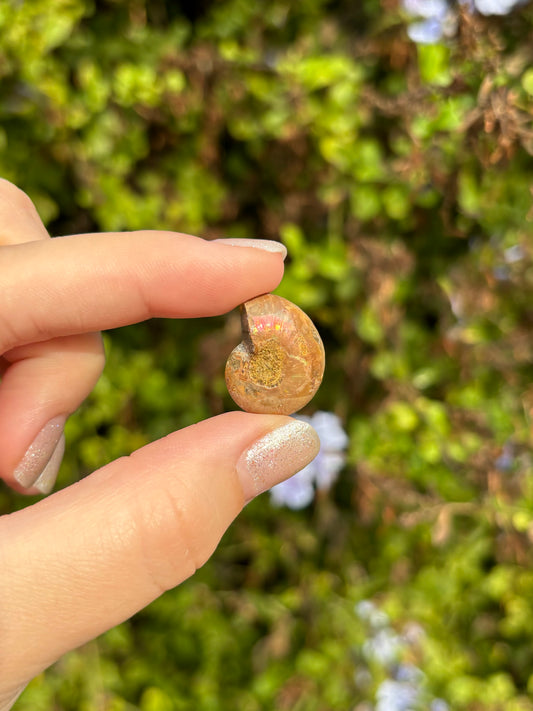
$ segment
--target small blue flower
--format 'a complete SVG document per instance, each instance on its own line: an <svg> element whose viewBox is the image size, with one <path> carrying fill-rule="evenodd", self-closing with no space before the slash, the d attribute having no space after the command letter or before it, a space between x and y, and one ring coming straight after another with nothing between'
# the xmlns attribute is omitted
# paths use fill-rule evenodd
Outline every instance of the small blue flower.
<svg viewBox="0 0 533 711"><path fill-rule="evenodd" d="M484 15L498 15L502 16L507 14L516 6L523 4L522 0L474 0L474 5L479 12Z"/></svg>
<svg viewBox="0 0 533 711"><path fill-rule="evenodd" d="M270 491L271 500L274 505L280 506L285 505L294 510L303 509L313 501L315 493L312 477L312 470L309 465L287 480L276 485Z"/></svg>
<svg viewBox="0 0 533 711"><path fill-rule="evenodd" d="M439 41L448 32L449 21L451 16L450 9L446 0L402 0L404 10L414 18L421 18L408 26L408 36L415 42L421 44L432 44Z"/></svg>
<svg viewBox="0 0 533 711"><path fill-rule="evenodd" d="M525 253L523 248L520 244L516 244L511 247L507 248L504 252L504 258L507 263L515 263L521 260L525 257Z"/></svg>
<svg viewBox="0 0 533 711"><path fill-rule="evenodd" d="M371 600L363 599L354 605L354 610L356 614L360 619L364 621L368 621L373 613L377 610L376 605Z"/></svg>
<svg viewBox="0 0 533 711"><path fill-rule="evenodd" d="M399 664L395 670L395 679L400 682L406 682L415 685L420 684L424 678L424 674L422 670L412 664Z"/></svg>
<svg viewBox="0 0 533 711"><path fill-rule="evenodd" d="M362 600L356 604L354 609L356 614L362 621L366 622L374 629L379 629L389 626L390 620L386 612L380 610L371 600Z"/></svg>
<svg viewBox="0 0 533 711"><path fill-rule="evenodd" d="M499 281L507 281L510 276L510 271L508 267L504 265L498 265L493 268L492 272L495 279Z"/></svg>
<svg viewBox="0 0 533 711"><path fill-rule="evenodd" d="M370 629L368 638L363 645L362 651L367 663L366 667L356 669L354 676L355 682L360 689L365 689L373 676L372 671L375 666L382 680L376 691L375 706L368 708L374 711L420 711L424 709L431 711L450 711L448 704L442 699L433 697L428 693L426 676L422 668L407 660L413 657L413 647L418 647L421 640L425 635L425 631L418 623L411 621L406 624L401 635L395 632L388 617L372 600L364 599L355 604L354 610L359 619L366 623ZM373 624L379 614L383 614L384 618L378 626Z"/></svg>
<svg viewBox="0 0 533 711"><path fill-rule="evenodd" d="M345 462L345 450L348 444L348 437L342 427L340 418L333 413L320 411L311 417L300 416L296 417L311 424L315 429L319 437L321 445L318 455L309 465L289 479L271 488L271 501L276 505L285 505L294 510L303 509L311 503L314 497L315 489L322 490L328 490L335 481Z"/></svg>
<svg viewBox="0 0 533 711"><path fill-rule="evenodd" d="M363 652L367 659L374 661L385 667L391 667L398 663L401 654L404 649L404 645L400 637L391 628L385 628L380 630L372 637L365 642L363 646Z"/></svg>
<svg viewBox="0 0 533 711"><path fill-rule="evenodd" d="M458 24L458 14L453 7L453 3L442 0L402 0L402 8L415 20L409 24L407 31L410 39L419 44L432 44L438 42L443 38L455 35ZM528 0L458 0L459 4L471 12L478 12L484 15L505 15L509 13L515 8L525 4Z"/></svg>
<svg viewBox="0 0 533 711"><path fill-rule="evenodd" d="M412 711L419 698L420 693L418 688L410 684L387 679L382 682L378 688L376 694L377 703L374 711Z"/></svg>
<svg viewBox="0 0 533 711"><path fill-rule="evenodd" d="M411 23L408 28L407 31L409 38L414 42L418 44L433 44L439 41L443 36L443 26L441 21L437 18L428 18L428 19Z"/></svg>
<svg viewBox="0 0 533 711"><path fill-rule="evenodd" d="M500 455L495 461L495 465L498 470L505 472L512 471L515 459L514 454L514 447L512 442L508 442L503 445L502 451Z"/></svg>
<svg viewBox="0 0 533 711"><path fill-rule="evenodd" d="M406 12L415 17L427 18L438 17L444 17L448 10L448 5L446 0L403 0L403 6Z"/></svg>

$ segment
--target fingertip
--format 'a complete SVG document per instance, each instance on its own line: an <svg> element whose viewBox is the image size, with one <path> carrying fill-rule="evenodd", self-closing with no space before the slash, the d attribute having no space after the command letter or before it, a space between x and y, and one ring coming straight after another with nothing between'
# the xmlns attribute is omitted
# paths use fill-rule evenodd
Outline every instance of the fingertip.
<svg viewBox="0 0 533 711"><path fill-rule="evenodd" d="M142 231L135 233L105 233L68 236L29 244L6 247L0 267L0 279L4 293L18 319L0 337L0 353L21 345L56 337L112 329L152 318L196 318L226 313L248 299L275 290L284 274L282 254L263 249L238 247L171 232ZM38 299L29 298L28 294L38 294Z"/></svg>
<svg viewBox="0 0 533 711"><path fill-rule="evenodd" d="M44 239L48 238L48 233L41 220L33 201L23 190L4 178L0 178L0 245L19 244L25 242Z"/></svg>
<svg viewBox="0 0 533 711"><path fill-rule="evenodd" d="M225 304L219 312L227 312L247 300L276 289L284 275L284 261L287 251L281 243L269 240L228 238L205 241L212 253L213 269L199 275L198 279L206 291L212 292L210 298L213 303L225 301ZM225 283L226 288L221 292L220 283Z"/></svg>
<svg viewBox="0 0 533 711"><path fill-rule="evenodd" d="M62 434L47 464L33 485L37 492L45 495L50 493L54 487L60 467L62 462L65 449L65 435Z"/></svg>
<svg viewBox="0 0 533 711"><path fill-rule="evenodd" d="M318 439L309 425L289 417L230 412L172 434L110 464L82 480L3 520L3 539L10 542L2 551L6 575L0 581L3 609L17 623L0 638L0 657L8 653L9 663L22 679L32 676L68 650L83 643L120 622L193 573L211 554L229 525L248 500L299 469L317 453ZM24 556L29 563L22 568L16 564ZM15 614L22 608L26 615Z"/></svg>
<svg viewBox="0 0 533 711"><path fill-rule="evenodd" d="M252 443L248 448L243 451L236 464L236 470L247 502L300 471L306 466L318 455L320 448L320 441L316 432L309 423L299 420L293 420L273 429Z"/></svg>
<svg viewBox="0 0 533 711"><path fill-rule="evenodd" d="M53 484L51 468L44 477L45 470L59 442L67 416L75 411L91 391L102 371L105 359L101 335L97 333L55 339L22 347L7 353L11 361L0 384L0 475L9 486L25 494L47 493ZM36 489L35 484L43 474L42 488Z"/></svg>

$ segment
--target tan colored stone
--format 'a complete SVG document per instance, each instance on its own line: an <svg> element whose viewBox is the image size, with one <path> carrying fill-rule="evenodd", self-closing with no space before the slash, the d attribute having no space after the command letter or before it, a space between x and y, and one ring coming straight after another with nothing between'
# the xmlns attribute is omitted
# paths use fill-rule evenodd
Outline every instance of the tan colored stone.
<svg viewBox="0 0 533 711"><path fill-rule="evenodd" d="M229 393L238 406L249 412L267 414L294 414L310 401L318 389L322 380L325 364L324 348L318 332L310 319L302 310L286 299L269 293L251 300L241 306L243 341L233 350L227 361L225 375Z"/></svg>

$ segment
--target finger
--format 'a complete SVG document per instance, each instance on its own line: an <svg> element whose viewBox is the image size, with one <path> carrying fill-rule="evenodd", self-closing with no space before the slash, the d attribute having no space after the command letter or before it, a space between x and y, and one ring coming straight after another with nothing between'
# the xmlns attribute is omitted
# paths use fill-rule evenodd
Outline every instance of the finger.
<svg viewBox="0 0 533 711"><path fill-rule="evenodd" d="M16 244L49 238L48 232L43 224L31 199L20 189L5 179L0 178L0 245Z"/></svg>
<svg viewBox="0 0 533 711"><path fill-rule="evenodd" d="M103 330L137 322L152 317L194 317L216 315L226 312L245 300L274 289L282 277L283 261L281 255L262 250L237 247L176 233L147 231L125 234L115 233L73 236L3 248L0 266L0 292L3 304L0 313L0 353L17 346L58 336Z"/></svg>
<svg viewBox="0 0 533 711"><path fill-rule="evenodd" d="M142 233L78 236L4 249L0 266L0 292L10 308L0 313L0 345L4 334L4 348L14 345L5 355L14 362L0 384L0 476L12 486L32 487L56 450L64 420L88 394L103 367L103 352L97 337L72 338L72 334L127 324L152 316L193 316L223 313L243 301L275 287L281 278L283 259L267 251L206 242L198 238L170 233L146 232ZM45 481L38 484L38 490L46 494L51 482L49 469Z"/></svg>
<svg viewBox="0 0 533 711"><path fill-rule="evenodd" d="M62 337L14 349L7 354L7 360L11 361L0 383L0 476L10 486L23 493L48 493L53 488L62 458L58 453L64 425L68 416L75 411L93 388L103 369L105 360L101 336L97 333Z"/></svg>
<svg viewBox="0 0 533 711"><path fill-rule="evenodd" d="M0 623L0 694L13 691L64 653L126 619L168 589L190 576L212 553L225 530L246 501L304 467L319 452L318 436L307 423L281 416L253 415L235 412L222 415L173 434L107 466L82 481L0 521L0 557L2 561ZM11 689L1 680L9 680Z"/></svg>
<svg viewBox="0 0 533 711"><path fill-rule="evenodd" d="M13 350L0 360L0 476L11 486L24 493L47 493L53 487L62 456L64 441L62 430L67 415L73 412L88 395L102 371L104 363L102 340L99 334L80 334L65 338L53 339ZM4 179L0 179L0 245L11 245L51 239L31 199L20 189ZM39 455L34 447L28 450L36 429L53 419L59 424L48 431L52 436L41 442Z"/></svg>

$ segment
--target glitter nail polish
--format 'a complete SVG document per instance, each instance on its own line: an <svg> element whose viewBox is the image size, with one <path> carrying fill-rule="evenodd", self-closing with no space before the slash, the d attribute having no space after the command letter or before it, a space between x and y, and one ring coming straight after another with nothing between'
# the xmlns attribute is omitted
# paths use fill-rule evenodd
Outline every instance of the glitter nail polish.
<svg viewBox="0 0 533 711"><path fill-rule="evenodd" d="M55 484L64 453L65 447L65 436L62 434L48 462L40 475L33 485L34 489L35 488L43 494L47 494L51 492Z"/></svg>
<svg viewBox="0 0 533 711"><path fill-rule="evenodd" d="M26 683L25 685L19 688L15 691L8 691L1 695L0 696L0 711L9 711L13 706L26 687Z"/></svg>
<svg viewBox="0 0 533 711"><path fill-rule="evenodd" d="M50 460L57 446L63 432L66 416L58 416L49 421L41 430L37 435L13 473L15 480L22 486L26 488L33 486L40 476Z"/></svg>
<svg viewBox="0 0 533 711"><path fill-rule="evenodd" d="M315 458L320 448L320 442L315 430L307 423L299 420L295 420L272 431L251 445L240 457L237 463L237 472L241 481L245 497L247 501L301 470Z"/></svg>

